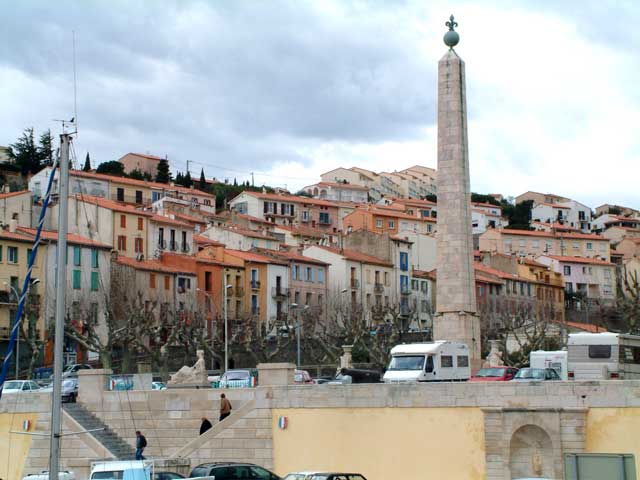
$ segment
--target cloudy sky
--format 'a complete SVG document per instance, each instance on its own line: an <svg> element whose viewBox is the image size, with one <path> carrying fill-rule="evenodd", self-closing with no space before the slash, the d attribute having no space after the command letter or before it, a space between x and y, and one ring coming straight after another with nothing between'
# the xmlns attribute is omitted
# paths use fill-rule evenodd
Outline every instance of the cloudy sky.
<svg viewBox="0 0 640 480"><path fill-rule="evenodd" d="M73 117L72 29L76 31L79 135L75 147L81 161L89 150L94 163L115 159L129 151L168 156L174 170L185 170L187 159L195 176L203 166L208 177L247 179L254 171L256 182L296 189L318 180L319 174L340 165L390 171L418 164L436 167L436 64L447 48L441 43L447 17L454 12L462 40L456 50L466 61L472 190L516 195L530 189L566 195L593 206L608 202L640 207L640 54L640 7L632 1L583 0L556 2L520 1L287 1L229 0L207 1L0 1L0 145L12 144L26 126L61 131L53 119Z"/></svg>

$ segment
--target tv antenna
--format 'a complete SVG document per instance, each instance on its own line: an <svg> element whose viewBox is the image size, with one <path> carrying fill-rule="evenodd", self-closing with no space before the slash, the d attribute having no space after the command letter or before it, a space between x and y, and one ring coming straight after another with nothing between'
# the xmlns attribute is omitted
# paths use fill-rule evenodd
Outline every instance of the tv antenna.
<svg viewBox="0 0 640 480"><path fill-rule="evenodd" d="M76 51L75 34L75 30L72 30L72 53L73 75L74 106L74 113L73 117L69 120L53 119L53 121L62 123L62 127L63 133L67 133L71 135L77 135L78 131L77 120L77 84L76 61ZM66 130L73 128L74 131L70 132Z"/></svg>

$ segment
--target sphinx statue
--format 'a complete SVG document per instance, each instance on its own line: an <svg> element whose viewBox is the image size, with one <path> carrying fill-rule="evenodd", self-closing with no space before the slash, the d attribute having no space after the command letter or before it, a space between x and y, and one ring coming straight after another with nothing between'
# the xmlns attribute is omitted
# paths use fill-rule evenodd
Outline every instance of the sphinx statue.
<svg viewBox="0 0 640 480"><path fill-rule="evenodd" d="M207 384L207 371L205 367L204 354L204 350L197 350L197 356L198 358L196 362L192 367L188 366L184 366L171 376L170 380L166 383L169 385L203 385Z"/></svg>

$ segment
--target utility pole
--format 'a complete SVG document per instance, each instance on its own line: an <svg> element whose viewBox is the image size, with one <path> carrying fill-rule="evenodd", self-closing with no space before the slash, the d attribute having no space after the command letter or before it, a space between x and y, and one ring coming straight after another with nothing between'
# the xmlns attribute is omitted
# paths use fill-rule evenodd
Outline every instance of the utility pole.
<svg viewBox="0 0 640 480"><path fill-rule="evenodd" d="M59 467L61 428L61 386L63 362L64 327L66 296L66 270L65 257L67 249L68 203L69 155L71 136L64 132L60 137L60 169L58 234L56 258L57 269L56 274L56 305L54 351L54 365L51 422L49 480L59 480Z"/></svg>
<svg viewBox="0 0 640 480"><path fill-rule="evenodd" d="M254 174L255 173L251 172L251 185L252 187L256 186L254 184Z"/></svg>
<svg viewBox="0 0 640 480"><path fill-rule="evenodd" d="M189 173L190 171L190 166L189 168L190 160L186 160L186 172Z"/></svg>

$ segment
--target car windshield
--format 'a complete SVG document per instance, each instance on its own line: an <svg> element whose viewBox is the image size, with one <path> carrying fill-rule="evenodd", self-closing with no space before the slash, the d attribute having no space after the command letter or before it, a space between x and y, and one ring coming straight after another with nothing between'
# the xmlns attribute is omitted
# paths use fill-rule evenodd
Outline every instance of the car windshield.
<svg viewBox="0 0 640 480"><path fill-rule="evenodd" d="M301 373L298 373L294 374L294 381L297 382L302 382L304 379L302 374Z"/></svg>
<svg viewBox="0 0 640 480"><path fill-rule="evenodd" d="M208 476L208 470L210 470L206 467L197 467L192 470L192 471L190 475L191 478L202 477Z"/></svg>
<svg viewBox="0 0 640 480"><path fill-rule="evenodd" d="M545 380L545 372L543 369L527 368L519 370L515 377L517 379L530 379Z"/></svg>
<svg viewBox="0 0 640 480"><path fill-rule="evenodd" d="M235 372L233 371L229 371L231 372L227 372L224 376L225 380L244 380L248 378L250 376L248 372L240 371Z"/></svg>
<svg viewBox="0 0 640 480"><path fill-rule="evenodd" d="M94 472L91 476L91 480L123 480L124 471L120 470L121 471L114 471Z"/></svg>
<svg viewBox="0 0 640 480"><path fill-rule="evenodd" d="M5 383L3 389L6 390L12 389L13 390L21 389L22 385L22 382L16 381L9 381Z"/></svg>
<svg viewBox="0 0 640 480"><path fill-rule="evenodd" d="M487 377L502 377L504 373L504 369L498 368L482 368L477 372L475 376L484 378Z"/></svg>
<svg viewBox="0 0 640 480"><path fill-rule="evenodd" d="M414 356L393 356L389 365L388 370L422 370L424 366L425 359L424 355L418 355Z"/></svg>

